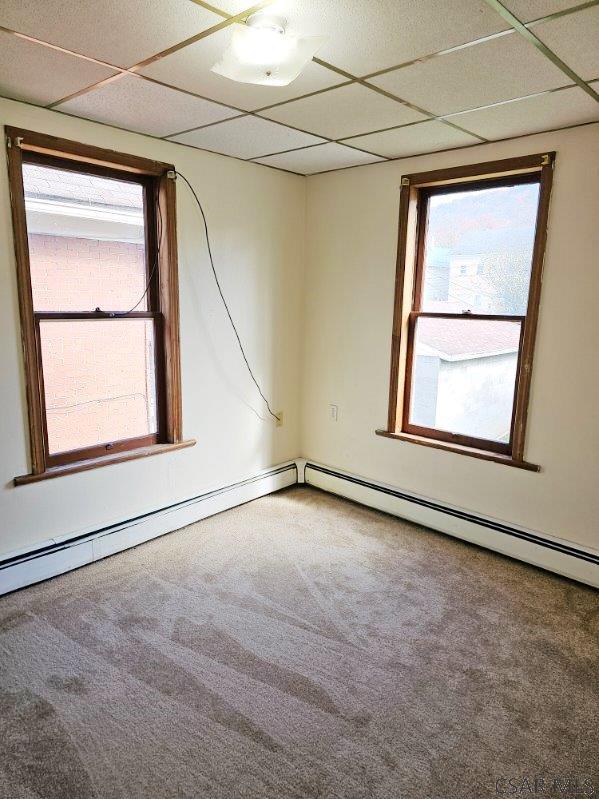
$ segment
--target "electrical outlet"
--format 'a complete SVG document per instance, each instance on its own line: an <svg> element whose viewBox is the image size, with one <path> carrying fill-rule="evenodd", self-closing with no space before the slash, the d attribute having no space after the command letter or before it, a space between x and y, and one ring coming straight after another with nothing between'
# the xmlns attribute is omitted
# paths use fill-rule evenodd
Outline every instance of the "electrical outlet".
<svg viewBox="0 0 599 799"><path fill-rule="evenodd" d="M339 421L338 420L338 406L334 404L330 404L329 407L329 411L330 419L335 422Z"/></svg>
<svg viewBox="0 0 599 799"><path fill-rule="evenodd" d="M282 427L284 422L283 411L277 411L276 414L277 417L276 424L277 427Z"/></svg>

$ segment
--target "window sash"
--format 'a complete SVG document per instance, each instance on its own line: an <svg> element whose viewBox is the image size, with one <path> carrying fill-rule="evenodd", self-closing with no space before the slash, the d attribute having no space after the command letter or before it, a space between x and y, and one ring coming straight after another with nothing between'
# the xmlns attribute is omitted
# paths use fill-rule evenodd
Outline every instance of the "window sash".
<svg viewBox="0 0 599 799"><path fill-rule="evenodd" d="M412 311L421 311L425 276L426 237L428 225L429 207L431 198L437 195L450 194L527 184L540 183L540 177L538 173L516 175L481 181L476 180L441 186L426 187L419 190L416 259L414 277L414 289L412 303ZM532 280L532 269L531 271L528 290L528 302L530 299Z"/></svg>
<svg viewBox="0 0 599 799"><path fill-rule="evenodd" d="M95 164L87 164L55 156L42 155L34 151L24 153L23 162L102 177L135 183L142 186L144 201L143 217L144 221L146 289L145 295L147 311L118 311L107 309L73 312L34 311L35 343L37 352L43 443L43 454L45 463L48 468L157 444L165 441L163 374L162 364L163 352L161 345L162 317L158 310L160 305L157 262L158 254L156 240L159 233L156 229L151 184L148 178ZM51 454L49 448L48 424L41 345L40 320L74 320L81 321L122 320L126 319L154 319L155 356L156 404L158 431L153 434L134 438L110 440L99 444ZM27 220L25 213L25 227Z"/></svg>
<svg viewBox="0 0 599 799"><path fill-rule="evenodd" d="M430 199L436 195L480 190L539 182L538 173L528 175L502 177L494 180L472 181L444 186L427 187L420 190L416 254L412 308L408 320L405 378L401 428L403 432L428 438L508 455L512 454L516 417L516 404L518 393L518 376L520 369L526 316L499 314L479 314L464 310L462 313L440 312L425 312L421 310L425 275L426 240ZM413 395L415 331L418 317L463 319L497 321L520 321L520 339L518 352L516 377L512 399L512 408L510 428L510 437L507 443L441 430L437 428L416 425L410 422L411 402ZM530 301L532 274L527 294L527 306Z"/></svg>
<svg viewBox="0 0 599 799"><path fill-rule="evenodd" d="M158 262L158 250L157 241L161 235L165 222L160 211L156 214L157 203L153 193L153 179L146 175L134 174L119 168L94 163L90 163L54 154L41 153L35 150L25 150L22 155L21 164L32 164L67 171L92 175L98 177L142 185L144 204L143 212L144 222L144 245L147 288L145 297L148 311L160 310L159 268L154 268ZM102 312L113 312L121 317L124 312L103 308ZM23 208L25 232L27 232L27 215ZM49 307L43 312L34 310L34 313L53 313ZM31 285L31 271L28 267L28 280Z"/></svg>
<svg viewBox="0 0 599 799"><path fill-rule="evenodd" d="M499 315L485 314L411 311L408 320L408 334L404 397L402 419L402 431L410 434L479 449L483 449L508 455L512 453L515 419L516 398L518 393L518 375L520 371L520 363L522 355L522 346L526 317L514 315ZM414 369L414 352L417 321L421 318L430 318L453 319L463 321L507 321L520 323L520 335L512 405L509 442L505 443L477 437L414 424L410 422L411 404L413 393Z"/></svg>
<svg viewBox="0 0 599 799"><path fill-rule="evenodd" d="M163 350L162 344L163 318L159 312L137 312L113 314L109 312L97 313L62 312L41 312L34 314L35 340L39 367L38 376L42 417L43 451L47 468L99 457L164 442L166 425L164 394ZM50 453L42 355L40 321L69 320L84 321L124 321L129 319L149 319L154 320L155 364L157 432L146 436L124 439L114 439L95 445L54 453Z"/></svg>
<svg viewBox="0 0 599 799"><path fill-rule="evenodd" d="M401 428L403 432L436 440L508 455L512 454L516 420L516 405L518 394L518 375L520 374L526 315L494 314L485 314L475 313L465 310L461 313L443 312L426 312L421 310L425 275L425 261L429 206L432 196L527 184L540 183L540 177L538 173L521 175L512 175L489 180L476 180L442 186L427 187L420 190L417 226L417 238L412 309L408 318L405 378ZM450 432L436 428L417 425L410 422L411 402L413 396L415 332L418 317L494 321L520 321L520 337L512 405L509 442L505 443L468 435ZM527 307L530 302L532 279L532 272L527 294Z"/></svg>

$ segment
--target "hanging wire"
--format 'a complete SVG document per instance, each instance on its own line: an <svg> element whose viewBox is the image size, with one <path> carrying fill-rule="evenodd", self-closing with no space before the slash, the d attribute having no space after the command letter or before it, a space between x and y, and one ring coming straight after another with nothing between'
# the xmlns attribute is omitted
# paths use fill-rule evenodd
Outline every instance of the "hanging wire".
<svg viewBox="0 0 599 799"><path fill-rule="evenodd" d="M176 170L176 175L182 178L191 192L200 211L203 221L210 264L216 285L228 317L236 338L242 355L251 378L255 385L270 414L276 421L280 421L280 417L275 414L272 410L269 402L262 390L253 372L247 357L238 331L233 319L221 287L214 263L209 235L208 225L204 210L197 194L190 182L182 173Z"/></svg>
<svg viewBox="0 0 599 799"><path fill-rule="evenodd" d="M157 235L155 259L146 284L144 292L134 306L128 310L123 312L108 312L109 317L121 317L126 316L134 311L142 303L148 292L159 264L161 243L163 227L162 215L161 211L160 204L156 203L158 215L157 220ZM98 307L94 310L99 313L103 313L101 309Z"/></svg>

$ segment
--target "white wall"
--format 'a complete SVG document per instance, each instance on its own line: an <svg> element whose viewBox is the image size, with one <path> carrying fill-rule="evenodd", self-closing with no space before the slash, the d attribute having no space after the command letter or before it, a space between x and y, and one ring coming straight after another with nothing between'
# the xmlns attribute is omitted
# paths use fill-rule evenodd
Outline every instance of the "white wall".
<svg viewBox="0 0 599 799"><path fill-rule="evenodd" d="M300 451L299 414L305 213L305 179L289 174L122 131L7 100L0 100L0 122L172 163L192 181L203 203L209 222L214 255L221 282L256 373L277 410L284 410L283 428L257 418L256 411L266 418L261 401L246 371L210 274L201 220L182 181L178 185L178 223L184 437L198 439L193 448L14 488L12 478L29 471L26 405L24 393L15 265L6 166L0 168L0 555L33 546L52 537L69 536L137 515L253 475L263 468L296 457Z"/></svg>
<svg viewBox="0 0 599 799"><path fill-rule="evenodd" d="M33 546L52 537L66 537L132 517L256 473L263 468L303 454L311 459L477 512L596 548L599 511L599 360L596 353L599 276L599 124L512 141L303 178L99 125L12 101L0 100L0 122L174 163L197 186L209 219L217 268L253 364L276 408L286 415L282 429L256 418L264 410L245 370L210 276L201 222L182 182L178 186L184 435L199 440L194 448L15 488L12 477L28 472L28 447L15 270L6 169L0 166L0 555ZM526 458L542 466L540 474L374 436L386 420L400 175L406 173L549 150L558 150L535 361ZM328 403L339 404L339 421L329 421Z"/></svg>
<svg viewBox="0 0 599 799"><path fill-rule="evenodd" d="M303 388L303 454L320 462L482 514L592 547L598 547L599 509L599 359L597 355L597 310L599 295L599 124L564 131L319 175L308 179L305 361ZM400 176L405 174L557 149L525 458L543 467L539 474L376 436L373 430L386 427ZM339 405L338 422L329 420L328 403Z"/></svg>

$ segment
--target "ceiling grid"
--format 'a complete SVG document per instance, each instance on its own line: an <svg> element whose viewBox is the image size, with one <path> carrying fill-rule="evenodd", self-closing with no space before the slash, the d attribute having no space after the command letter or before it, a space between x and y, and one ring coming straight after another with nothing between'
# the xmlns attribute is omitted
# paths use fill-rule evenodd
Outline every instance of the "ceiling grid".
<svg viewBox="0 0 599 799"><path fill-rule="evenodd" d="M111 32L91 40L86 25L73 36L54 20L28 19L17 0L9 0L0 17L0 94L120 128L300 174L310 174L468 146L599 121L599 0L575 4L564 0L455 0L456 18L447 21L446 47L417 55L423 22L435 7L427 0L408 8L411 19L401 18L417 32L395 54L410 56L394 66L384 64L390 45L381 17L370 17L373 41L381 46L352 48L354 32L344 28L344 20L335 20L329 0L297 0L300 28L314 12L316 29L339 22L340 35L327 43L325 58L313 58L302 76L285 89L234 84L209 72L229 27L275 1L265 0L245 9L238 0L219 0L218 6L203 0L157 0L167 13L165 21L140 19L140 36L124 41L113 18ZM422 33L422 42L441 44L443 33L435 30ZM40 64L43 71L33 87L23 78ZM16 60L31 66L11 76ZM160 119L151 109L161 107ZM368 27L365 6L363 26ZM465 11L477 12L471 20ZM469 32L469 42L459 39ZM185 38L176 35L196 31ZM61 0L51 0L59 8Z"/></svg>

